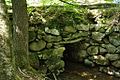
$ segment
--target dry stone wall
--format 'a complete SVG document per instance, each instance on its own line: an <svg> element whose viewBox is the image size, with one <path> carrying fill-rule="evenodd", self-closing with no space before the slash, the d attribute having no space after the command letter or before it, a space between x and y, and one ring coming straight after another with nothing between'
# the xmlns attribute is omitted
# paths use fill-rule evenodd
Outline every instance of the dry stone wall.
<svg viewBox="0 0 120 80"><path fill-rule="evenodd" d="M73 60L81 62L88 66L95 67L95 66L99 67L99 70L106 73L110 75L113 75L117 77L120 77L120 27L119 25L97 24L99 23L95 24L89 23L92 22L88 20L87 19L88 23L87 25L85 21L78 23L74 25L64 25L66 21L70 22L69 23L74 22L71 18L69 15L73 15L73 12L69 14L67 13L68 15L65 14L65 12L60 14L60 13L56 15L57 14L52 14L52 16L50 16L50 18L42 17L42 14L39 9L38 11L32 12L30 16L30 20L29 37L29 48L32 55L34 54L38 56L38 59L40 63L39 66L45 69L42 69L44 73L46 73L49 71L58 74L61 72L65 71L64 70L65 63L64 62L61 58L63 57L63 52L65 53L67 57L72 59ZM57 24L54 28L54 24L49 26L50 23L55 24L53 23L57 23ZM86 15L84 15L79 16L82 17ZM68 19L66 20L64 20L64 18ZM57 20L61 22L58 23ZM60 15L60 16L56 16L58 15ZM74 17L76 17L75 14ZM63 22L60 21L62 21L63 19ZM48 22L47 20L48 18ZM59 28L58 26L59 24Z"/></svg>

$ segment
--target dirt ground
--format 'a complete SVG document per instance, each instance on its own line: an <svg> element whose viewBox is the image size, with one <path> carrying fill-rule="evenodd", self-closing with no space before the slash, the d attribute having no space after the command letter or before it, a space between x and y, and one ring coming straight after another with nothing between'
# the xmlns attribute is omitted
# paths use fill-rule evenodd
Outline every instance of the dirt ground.
<svg viewBox="0 0 120 80"><path fill-rule="evenodd" d="M99 72L97 67L95 68L88 67L80 63L76 63L68 62L69 63L65 63L67 64L65 70L65 72L64 72L60 75L58 80L120 80L120 78L116 78L116 77L105 74L106 73Z"/></svg>

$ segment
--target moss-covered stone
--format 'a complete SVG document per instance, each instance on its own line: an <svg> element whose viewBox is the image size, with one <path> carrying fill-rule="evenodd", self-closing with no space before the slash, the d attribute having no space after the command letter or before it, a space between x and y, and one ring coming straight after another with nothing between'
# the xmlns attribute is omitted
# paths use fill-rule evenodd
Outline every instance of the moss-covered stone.
<svg viewBox="0 0 120 80"><path fill-rule="evenodd" d="M107 50L105 48L99 47L99 53L102 54L106 54L107 52Z"/></svg>
<svg viewBox="0 0 120 80"><path fill-rule="evenodd" d="M39 35L43 35L41 36L45 35L45 32L43 30L39 29L38 28L37 33Z"/></svg>
<svg viewBox="0 0 120 80"><path fill-rule="evenodd" d="M47 43L46 46L48 48L50 48L54 45L51 43Z"/></svg>
<svg viewBox="0 0 120 80"><path fill-rule="evenodd" d="M110 43L111 43L116 46L119 46L120 44L120 34L116 33L112 34L109 36L109 39Z"/></svg>
<svg viewBox="0 0 120 80"><path fill-rule="evenodd" d="M64 30L67 34L71 33L75 33L76 31L76 29L72 26L65 26Z"/></svg>
<svg viewBox="0 0 120 80"><path fill-rule="evenodd" d="M42 39L44 37L41 35L37 35L37 39Z"/></svg>
<svg viewBox="0 0 120 80"><path fill-rule="evenodd" d="M94 55L98 54L98 47L96 46L90 46L87 50L88 54L90 55Z"/></svg>
<svg viewBox="0 0 120 80"><path fill-rule="evenodd" d="M104 27L101 27L98 31L98 32L105 33L106 29L105 31Z"/></svg>
<svg viewBox="0 0 120 80"><path fill-rule="evenodd" d="M101 31L106 29L102 29L104 27L101 25L96 24L94 28L96 29L94 30L100 32L100 29Z"/></svg>
<svg viewBox="0 0 120 80"><path fill-rule="evenodd" d="M94 65L95 67L95 65L92 60L91 62L89 59L85 59L84 61L85 65L93 67Z"/></svg>
<svg viewBox="0 0 120 80"><path fill-rule="evenodd" d="M110 44L103 44L102 47L106 48L106 50L110 53L114 53L117 49L114 45Z"/></svg>
<svg viewBox="0 0 120 80"><path fill-rule="evenodd" d="M94 55L96 56L92 56L91 59L92 61L99 65L108 65L109 63L108 58L107 60L104 56L100 55Z"/></svg>
<svg viewBox="0 0 120 80"><path fill-rule="evenodd" d="M118 54L106 54L105 57L111 61L117 60L120 59L120 55Z"/></svg>
<svg viewBox="0 0 120 80"><path fill-rule="evenodd" d="M102 39L103 37L104 39L105 34L98 32L92 32L92 38L97 41L101 41Z"/></svg>
<svg viewBox="0 0 120 80"><path fill-rule="evenodd" d="M52 49L47 49L43 51L40 52L38 56L39 56L39 60L43 61L46 66L48 69L49 70L54 73L59 74L59 73L64 71L64 65L65 67L64 62L64 61L60 59L63 57L63 51L66 49L63 47L58 47L60 48Z"/></svg>
<svg viewBox="0 0 120 80"><path fill-rule="evenodd" d="M102 38L104 39L102 40L104 44L109 44L109 40L108 37L104 37L106 38Z"/></svg>
<svg viewBox="0 0 120 80"><path fill-rule="evenodd" d="M54 36L50 35L47 35L43 36L43 39L47 42L58 42L62 40L62 37L60 36Z"/></svg>
<svg viewBox="0 0 120 80"><path fill-rule="evenodd" d="M118 46L116 52L116 53L120 53L120 46Z"/></svg>
<svg viewBox="0 0 120 80"><path fill-rule="evenodd" d="M46 42L42 40L37 41L39 42L35 41L31 42L29 46L29 47L31 51L39 51L45 48L46 44Z"/></svg>
<svg viewBox="0 0 120 80"><path fill-rule="evenodd" d="M56 35L60 35L59 31L56 29L49 29L47 26L45 29L45 32L50 34L58 36Z"/></svg>
<svg viewBox="0 0 120 80"><path fill-rule="evenodd" d="M75 39L82 36L81 35L79 32L77 32L72 35L71 36L69 39Z"/></svg>
<svg viewBox="0 0 120 80"><path fill-rule="evenodd" d="M120 68L120 60L117 60L113 62L112 61L112 65L118 68Z"/></svg>
<svg viewBox="0 0 120 80"><path fill-rule="evenodd" d="M61 72L63 72L64 71L64 67L65 65L64 61L56 59L57 60L53 59L54 60L48 59L50 60L46 61L47 66L50 71L55 73L58 74ZM60 69L60 72L59 71Z"/></svg>
<svg viewBox="0 0 120 80"><path fill-rule="evenodd" d="M80 43L80 48L84 50L86 50L89 46L91 44L87 43L85 43L84 41Z"/></svg>
<svg viewBox="0 0 120 80"><path fill-rule="evenodd" d="M84 31L89 31L89 26L88 25L80 24L75 26L77 30Z"/></svg>
<svg viewBox="0 0 120 80"><path fill-rule="evenodd" d="M89 32L85 31L79 31L79 36L82 37L89 37Z"/></svg>
<svg viewBox="0 0 120 80"><path fill-rule="evenodd" d="M59 58L63 57L63 53L65 49L64 47L60 47L56 49L47 49L43 51L39 52L39 58L41 59L45 59L45 60L50 58L54 58L61 59Z"/></svg>

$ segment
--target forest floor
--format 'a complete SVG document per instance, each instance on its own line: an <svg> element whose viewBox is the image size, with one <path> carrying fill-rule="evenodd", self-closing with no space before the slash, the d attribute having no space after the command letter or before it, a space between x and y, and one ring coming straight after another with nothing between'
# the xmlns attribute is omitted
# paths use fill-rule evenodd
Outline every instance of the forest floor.
<svg viewBox="0 0 120 80"><path fill-rule="evenodd" d="M117 78L113 76L108 75L104 73L98 71L98 68L94 68L88 67L82 64L76 63L68 62L64 72L61 74L60 75L58 80L120 80L120 78Z"/></svg>

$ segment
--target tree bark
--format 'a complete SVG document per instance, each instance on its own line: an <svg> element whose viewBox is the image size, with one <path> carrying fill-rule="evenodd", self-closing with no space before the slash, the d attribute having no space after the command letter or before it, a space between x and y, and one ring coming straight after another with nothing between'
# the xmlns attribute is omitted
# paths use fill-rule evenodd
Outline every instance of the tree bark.
<svg viewBox="0 0 120 80"><path fill-rule="evenodd" d="M13 77L13 69L11 55L12 57L11 52L11 46L10 48L11 44L10 39L11 41L10 37L11 35L10 30L10 26L8 22L9 22L8 18L7 13L5 2L4 0L0 0L0 80L14 80Z"/></svg>
<svg viewBox="0 0 120 80"><path fill-rule="evenodd" d="M12 0L13 17L13 44L15 56L15 65L20 68L27 68L29 66L28 53L28 20L27 9L26 0Z"/></svg>

